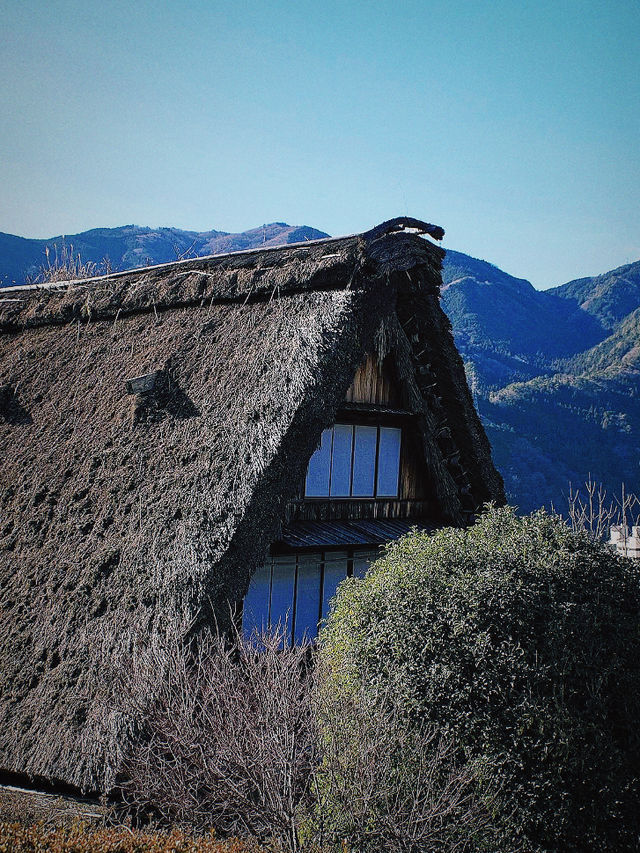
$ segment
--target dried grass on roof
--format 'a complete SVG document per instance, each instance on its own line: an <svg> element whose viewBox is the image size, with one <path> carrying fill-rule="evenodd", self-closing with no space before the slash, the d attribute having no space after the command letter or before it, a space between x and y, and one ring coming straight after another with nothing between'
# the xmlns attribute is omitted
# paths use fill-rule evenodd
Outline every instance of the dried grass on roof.
<svg viewBox="0 0 640 853"><path fill-rule="evenodd" d="M4 632L0 713L0 766L7 770L61 780L84 789L106 789L114 784L130 723L120 715L104 663L125 651L133 630L151 635L169 625L228 622L269 542L273 540L323 428L330 424L364 355L377 349L393 351L422 434L425 461L434 480L445 520L462 523L461 490L438 444L445 420L463 456L475 501L502 497L502 486L466 386L462 364L437 299L442 250L412 235L383 235L374 240L354 237L295 247L177 263L53 289L15 289L0 301L0 438L4 451L0 485L0 600ZM443 400L425 398L415 383L415 347L402 327L419 313L417 337L433 350L432 367ZM126 379L160 370L156 391L148 395L127 395Z"/></svg>

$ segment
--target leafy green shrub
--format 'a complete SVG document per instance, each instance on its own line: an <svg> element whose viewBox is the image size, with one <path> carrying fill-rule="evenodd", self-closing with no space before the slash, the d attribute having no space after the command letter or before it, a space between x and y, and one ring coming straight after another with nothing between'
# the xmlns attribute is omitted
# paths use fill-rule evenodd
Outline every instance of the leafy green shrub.
<svg viewBox="0 0 640 853"><path fill-rule="evenodd" d="M467 530L444 529L433 535L414 533L392 544L363 580L350 579L342 585L320 643L321 693L347 706L363 691L374 697L392 697L410 724L435 727L459 747L462 759L486 770L479 784L498 791L494 814L507 850L522 844L529 850L639 850L640 821L640 574L638 565L613 555L607 548L569 530L559 518L541 512L519 519L511 508L491 509ZM351 725L346 714L341 724Z"/></svg>
<svg viewBox="0 0 640 853"><path fill-rule="evenodd" d="M357 851L396 853L475 853L479 850L495 850L497 837L492 818L494 796L478 784L480 768L473 762L462 762L451 739L432 726L408 721L403 708L393 693L382 696L361 691L358 695L318 696L317 711L322 730L322 760L313 779L316 794L315 835L321 846L328 843L330 850L347 849Z"/></svg>

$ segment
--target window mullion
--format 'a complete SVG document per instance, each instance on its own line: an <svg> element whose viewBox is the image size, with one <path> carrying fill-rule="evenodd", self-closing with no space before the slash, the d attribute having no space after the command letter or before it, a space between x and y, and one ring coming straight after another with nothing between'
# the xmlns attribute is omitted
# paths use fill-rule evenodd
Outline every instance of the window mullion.
<svg viewBox="0 0 640 853"><path fill-rule="evenodd" d="M332 488L333 470L333 453L334 439L335 431L333 425L331 428L331 445L329 459L329 474L328 493L327 497L330 498L332 493L331 486Z"/></svg>
<svg viewBox="0 0 640 853"><path fill-rule="evenodd" d="M295 560L294 575L293 598L291 613L291 636L290 645L294 645L297 602L298 578L298 556L296 553Z"/></svg>
<svg viewBox="0 0 640 853"><path fill-rule="evenodd" d="M269 572L269 584L268 601L268 605L267 612L268 610L267 621L267 631L271 631L271 620L272 598L273 569L273 556L270 555L269 558L270 571Z"/></svg>
<svg viewBox="0 0 640 853"><path fill-rule="evenodd" d="M319 627L322 617L322 609L324 597L325 573L325 552L320 552L320 590L318 608L318 618L317 623Z"/></svg>
<svg viewBox="0 0 640 853"><path fill-rule="evenodd" d="M375 462L374 473L373 496L374 498L377 497L378 485L379 451L380 453L380 426L378 425L376 429L376 443Z"/></svg>
<svg viewBox="0 0 640 853"><path fill-rule="evenodd" d="M349 496L353 496L353 476L354 472L355 450L356 435L355 430L355 425L352 425L351 430L352 430L351 453L350 477L349 488Z"/></svg>

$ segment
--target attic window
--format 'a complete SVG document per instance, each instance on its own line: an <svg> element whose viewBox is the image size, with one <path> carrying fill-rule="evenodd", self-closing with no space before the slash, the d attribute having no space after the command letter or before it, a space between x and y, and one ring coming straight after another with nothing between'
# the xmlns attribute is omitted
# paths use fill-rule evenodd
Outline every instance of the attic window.
<svg viewBox="0 0 640 853"><path fill-rule="evenodd" d="M323 431L320 444L310 459L305 486L305 496L309 498L327 497L332 498L346 498L397 497L398 490L401 436L401 428L350 424L336 424L330 428Z"/></svg>

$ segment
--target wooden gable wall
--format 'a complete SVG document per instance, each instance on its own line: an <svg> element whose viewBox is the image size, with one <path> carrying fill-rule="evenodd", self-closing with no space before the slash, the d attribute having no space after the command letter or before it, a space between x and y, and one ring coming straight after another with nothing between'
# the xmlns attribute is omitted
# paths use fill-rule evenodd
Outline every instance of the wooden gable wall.
<svg viewBox="0 0 640 853"><path fill-rule="evenodd" d="M376 518L384 519L433 518L437 513L435 497L430 486L417 433L414 427L415 416L403 410L403 397L392 359L387 357L381 366L374 355L368 354L357 370L352 383L345 396L344 407L338 411L336 423L365 423L402 426L399 490L398 498L349 498L304 498L304 484L302 482L298 498L290 502L286 521L301 521Z"/></svg>
<svg viewBox="0 0 640 853"><path fill-rule="evenodd" d="M345 402L375 405L396 408L401 405L401 397L395 372L388 357L380 367L375 356L367 353L364 363L357 369L354 379L345 396Z"/></svg>

